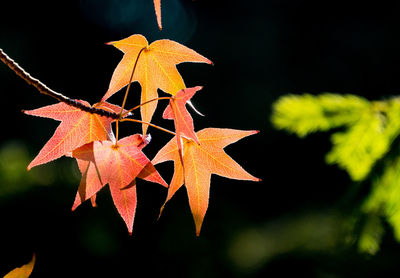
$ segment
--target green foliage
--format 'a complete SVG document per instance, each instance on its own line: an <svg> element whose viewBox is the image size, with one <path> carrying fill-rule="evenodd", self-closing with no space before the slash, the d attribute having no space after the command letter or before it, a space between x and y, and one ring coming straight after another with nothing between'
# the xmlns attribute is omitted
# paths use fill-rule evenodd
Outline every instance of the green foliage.
<svg viewBox="0 0 400 278"><path fill-rule="evenodd" d="M309 94L305 94L301 96L293 95L285 96L281 98L274 104L273 109L272 121L277 128L286 130L296 134L302 138L312 132L321 131L326 131L333 128L345 125L351 125L359 120L363 112L367 110L369 106L369 102L363 98L351 95L341 95L327 93L315 96Z"/></svg>
<svg viewBox="0 0 400 278"><path fill-rule="evenodd" d="M376 213L386 218L393 228L395 238L400 242L400 158L399 156L393 159L386 161L383 174L374 180L372 186L372 190L362 208L365 213Z"/></svg>
<svg viewBox="0 0 400 278"><path fill-rule="evenodd" d="M333 147L331 151L326 157L327 162L331 164L337 164L348 172L351 178L356 181L363 180L369 173L375 162L382 157L388 151L391 144L400 127L398 118L396 114L399 114L399 107L390 103L371 102L368 109L362 112L358 121L342 132L337 132L332 135L332 139Z"/></svg>
<svg viewBox="0 0 400 278"><path fill-rule="evenodd" d="M394 141L400 135L400 100L396 98L380 101L370 101L356 96L331 94L324 93L318 96L307 94L297 96L291 95L280 98L274 105L273 109L272 122L278 129L282 129L302 137L317 131L325 131L336 128L331 135L331 139L333 146L331 150L326 156L327 163L334 164L347 171L352 181L361 181L366 180L377 161L382 161L382 174L374 178L372 184L372 190L361 207L361 211L366 215L366 219L363 223L358 240L358 247L361 251L373 254L379 250L380 241L384 231L381 218L385 218L393 228L395 238L400 242L400 156L390 157L386 156Z"/></svg>
<svg viewBox="0 0 400 278"><path fill-rule="evenodd" d="M29 154L27 146L23 142L10 140L0 145L0 199L5 199L13 195L19 194L40 186L47 186L56 183L70 184L73 185L78 179L76 165L70 160L59 161L50 165L46 169L42 168L38 168L27 172L26 166L32 158ZM70 170L74 170L74 174L72 176Z"/></svg>
<svg viewBox="0 0 400 278"><path fill-rule="evenodd" d="M306 95L296 96L291 95L283 97L275 103L273 112L272 121L277 128L286 130L295 133L302 138L310 133L318 131L326 131L334 128L343 127L342 131L333 133L332 138L333 147L326 157L326 161L330 164L335 164L347 171L352 179L356 181L363 180L369 173L375 162L387 152L394 138L400 133L400 103L397 99L371 102L359 97L350 95L323 94L319 96Z"/></svg>

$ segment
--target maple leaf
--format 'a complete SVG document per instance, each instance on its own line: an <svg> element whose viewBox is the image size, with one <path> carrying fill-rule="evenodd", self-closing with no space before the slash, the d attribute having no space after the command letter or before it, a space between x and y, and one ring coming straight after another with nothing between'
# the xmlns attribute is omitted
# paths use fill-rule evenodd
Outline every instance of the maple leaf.
<svg viewBox="0 0 400 278"><path fill-rule="evenodd" d="M186 104L193 96L196 92L202 89L201 85L196 87L184 89L180 90L175 96L173 96L163 114L163 118L168 119L173 119L175 124L176 136L178 149L181 155L181 159L183 162L183 154L182 147L181 134L189 139L193 139L196 143L200 144L194 130L193 120L186 108Z"/></svg>
<svg viewBox="0 0 400 278"><path fill-rule="evenodd" d="M28 278L31 274L32 273L35 262L35 255L34 253L32 259L29 263L22 266L14 269L4 276L3 278Z"/></svg>
<svg viewBox="0 0 400 278"><path fill-rule="evenodd" d="M116 145L110 141L96 141L85 145L73 151L73 157L77 158L79 168L82 173L82 178L74 204L72 209L74 210L78 205L89 198L92 198L104 185L109 184L109 186L114 203L119 213L127 225L130 234L132 230L136 207L136 189L135 178L138 177L153 182L159 183L167 187L168 186L142 151L143 147L148 143L143 139L141 135L137 134L120 139Z"/></svg>
<svg viewBox="0 0 400 278"><path fill-rule="evenodd" d="M199 235L204 217L208 206L211 174L216 174L224 177L243 180L259 181L261 180L246 172L243 168L224 152L223 148L247 136L258 133L258 131L246 131L230 129L206 128L196 133L200 144L195 143L194 141L183 138L183 148L184 152L183 157L185 172L181 164L177 143L175 138L171 139L158 153L152 161L155 164L170 160L174 161L175 171L169 188L167 197L162 209L180 187L185 183L189 199L190 208L194 218L196 229L196 234Z"/></svg>
<svg viewBox="0 0 400 278"><path fill-rule="evenodd" d="M154 0L155 14L156 12L157 22L160 30L162 29L161 14L161 0Z"/></svg>
<svg viewBox="0 0 400 278"><path fill-rule="evenodd" d="M204 57L193 50L176 42L165 39L155 41L149 45L145 37L141 35L133 35L127 38L109 43L125 53L122 59L116 68L112 76L108 90L102 100L105 101L115 93L128 84L130 80L139 82L141 86L141 104L158 97L158 88L169 94L174 95L180 90L186 87L183 80L176 67L176 64L187 62L199 62L213 64L210 60ZM153 101L141 107L141 120L149 123L157 106L157 101ZM143 124L143 135L147 132L148 125ZM134 67L135 69L132 80L130 78Z"/></svg>
<svg viewBox="0 0 400 278"><path fill-rule="evenodd" d="M33 110L23 110L25 114L53 119L61 122L53 135L30 164L28 166L28 170L35 166L49 162L69 153L79 147L92 141L112 139L113 137L111 126L113 119L105 116L101 116L97 114L86 112L70 105L61 102L59 103L43 107ZM92 106L120 113L120 107L106 102L101 102ZM86 101L76 100L86 106L91 106Z"/></svg>

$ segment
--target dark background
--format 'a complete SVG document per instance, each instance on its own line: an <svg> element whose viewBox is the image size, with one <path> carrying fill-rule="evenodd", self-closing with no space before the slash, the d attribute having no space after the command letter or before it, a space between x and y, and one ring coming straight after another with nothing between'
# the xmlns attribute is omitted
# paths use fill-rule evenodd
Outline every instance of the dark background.
<svg viewBox="0 0 400 278"><path fill-rule="evenodd" d="M170 277L330 277L384 277L396 275L400 248L388 226L380 251L374 256L359 253L354 242L341 228L368 188L353 184L345 172L324 162L324 155L330 148L329 133L316 134L303 139L274 129L270 123L271 105L280 96L290 93L312 93L331 92L356 94L371 99L380 99L399 94L400 30L399 4L386 1L380 2L275 0L255 1L162 0L163 31L158 31L152 0L3 1L0 20L0 47L35 77L53 89L73 98L84 99L92 103L99 101L106 91L113 71L123 54L105 43L141 33L151 42L163 38L175 40L195 50L213 61L215 66L187 63L178 66L187 86L203 85L204 89L195 96L193 102L207 117L194 116L196 130L208 127L257 129L261 132L226 148L227 152L247 170L264 181L257 183L212 177L210 203L200 237L196 238L185 190L181 189L167 206L161 218L157 221L158 212L167 192L159 185L138 181L138 206L135 219L133 235L129 235L123 222L112 203L108 187L99 193L97 209L86 203L72 213L71 208L79 182L79 173L73 160L66 158L26 171L25 167L54 132L58 122L23 115L20 109L31 109L54 103L53 99L39 94L4 65L0 65L0 79L2 131L0 141L0 276L30 260L32 253L36 253L37 260L32 277L138 277L149 276ZM150 158L170 139L169 135L150 129L153 139L145 151ZM155 115L155 123L171 129L173 123L160 119L165 104L160 103ZM157 167L168 182L171 178L172 162ZM141 86L135 85L129 99L129 105L137 105ZM140 132L140 126L126 124L121 128L124 135ZM120 105L123 93L118 93L109 100Z"/></svg>

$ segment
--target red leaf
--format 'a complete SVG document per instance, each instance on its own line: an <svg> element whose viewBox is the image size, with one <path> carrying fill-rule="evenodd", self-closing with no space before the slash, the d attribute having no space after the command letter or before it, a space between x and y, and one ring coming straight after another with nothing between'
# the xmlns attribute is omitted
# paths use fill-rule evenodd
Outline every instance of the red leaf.
<svg viewBox="0 0 400 278"><path fill-rule="evenodd" d="M105 140L113 138L111 123L113 119L95 114L86 112L64 103L58 103L33 110L23 111L25 114L54 119L62 122L53 135L35 158L28 166L28 170L35 166L49 162L69 153L75 149L85 144L98 140ZM93 105L94 107L116 112L120 112L120 107L104 102ZM86 101L77 100L87 106L91 106Z"/></svg>
<svg viewBox="0 0 400 278"><path fill-rule="evenodd" d="M189 139L193 139L196 143L200 144L194 131L193 120L190 114L186 108L186 104L193 96L196 92L202 89L201 85L193 88L188 88L180 90L175 96L173 96L163 114L163 118L168 119L173 119L175 123L175 126L177 137L181 137L181 134Z"/></svg>
<svg viewBox="0 0 400 278"><path fill-rule="evenodd" d="M128 227L128 231L132 234L132 229L136 206L136 193L135 178L139 177L146 180L159 183L167 187L168 186L142 151L143 148L146 144L141 135L137 134L121 139L116 146L110 141L93 142L73 151L73 157L77 158L78 164L82 174L82 178L73 207L74 209L81 203L89 198L93 197L104 185L109 184L110 189L115 206Z"/></svg>
<svg viewBox="0 0 400 278"><path fill-rule="evenodd" d="M185 136L189 139L193 139L196 143L200 144L194 130L193 120L186 108L186 104L193 96L197 91L202 89L202 87L198 86L197 87L184 89L180 90L175 96L173 96L163 114L163 118L168 119L173 119L175 124L177 144L181 159L183 164L183 157L182 142L181 135Z"/></svg>

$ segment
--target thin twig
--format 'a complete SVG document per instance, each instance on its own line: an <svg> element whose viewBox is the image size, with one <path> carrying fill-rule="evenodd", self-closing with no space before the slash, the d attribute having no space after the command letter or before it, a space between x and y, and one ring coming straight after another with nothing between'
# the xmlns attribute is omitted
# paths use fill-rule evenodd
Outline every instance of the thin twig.
<svg viewBox="0 0 400 278"><path fill-rule="evenodd" d="M142 106L152 102L155 101L166 99L170 100L173 98L171 97L158 97L160 98L155 98L140 104L130 109L122 114L122 118L123 117L133 111L141 107Z"/></svg>
<svg viewBox="0 0 400 278"><path fill-rule="evenodd" d="M167 129L163 128L151 123L135 119L127 118L123 118L125 119L121 119L118 121L123 122L127 121L140 123L145 124L146 124L153 127L163 131L169 133L173 135L177 135L175 133Z"/></svg>
<svg viewBox="0 0 400 278"><path fill-rule="evenodd" d="M56 92L49 88L43 83L37 79L33 77L28 73L12 59L0 48L0 60L30 85L34 86L40 93L51 97L59 101L67 104L89 113L96 114L114 119L119 119L120 115L116 113L93 107L87 106L81 103L76 100L69 98L57 92Z"/></svg>

